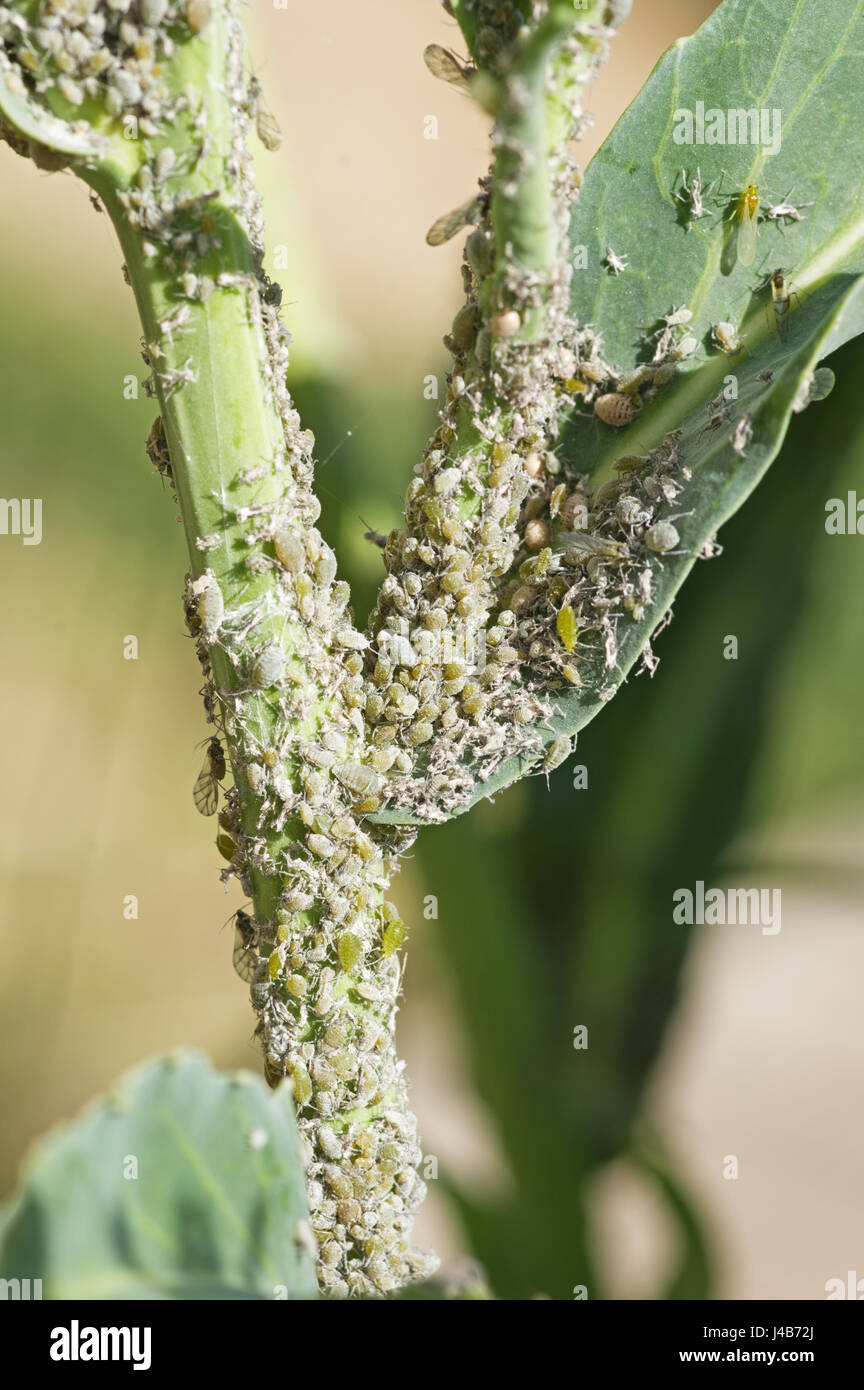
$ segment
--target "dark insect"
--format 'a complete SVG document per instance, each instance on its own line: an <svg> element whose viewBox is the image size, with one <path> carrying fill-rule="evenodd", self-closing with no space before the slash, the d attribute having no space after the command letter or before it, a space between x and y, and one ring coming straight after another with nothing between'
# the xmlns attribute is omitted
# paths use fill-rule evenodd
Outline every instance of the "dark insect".
<svg viewBox="0 0 864 1390"><path fill-rule="evenodd" d="M387 541L387 537L371 528L367 522L361 516L360 519L367 528L364 534L364 539L382 549L386 547Z"/></svg>
<svg viewBox="0 0 864 1390"><path fill-rule="evenodd" d="M465 227L476 223L480 219L483 209L483 197L474 197L450 212L437 219L426 234L426 242L431 246L443 245Z"/></svg>
<svg viewBox="0 0 864 1390"><path fill-rule="evenodd" d="M262 298L265 303L274 308L278 308L282 305L283 291L281 285L265 276L265 285L262 291Z"/></svg>
<svg viewBox="0 0 864 1390"><path fill-rule="evenodd" d="M173 490L174 482L167 442L165 438L162 417L157 415L149 432L145 447L150 460L163 479L167 479Z"/></svg>
<svg viewBox="0 0 864 1390"><path fill-rule="evenodd" d="M253 918L241 908L235 915L235 928L232 961L237 974L247 983L251 983L259 973L262 963L257 951L256 934Z"/></svg>
<svg viewBox="0 0 864 1390"><path fill-rule="evenodd" d="M225 776L226 764L221 742L217 737L209 739L203 765L193 788L193 800L198 811L206 817L215 813L218 805L219 784Z"/></svg>

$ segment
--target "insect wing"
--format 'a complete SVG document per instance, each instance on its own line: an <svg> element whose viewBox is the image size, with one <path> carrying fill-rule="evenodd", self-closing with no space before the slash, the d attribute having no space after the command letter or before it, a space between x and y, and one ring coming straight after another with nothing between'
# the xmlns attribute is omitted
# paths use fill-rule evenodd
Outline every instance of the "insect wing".
<svg viewBox="0 0 864 1390"><path fill-rule="evenodd" d="M479 199L473 198L467 202L436 220L432 225L426 235L427 244L434 246L443 245L460 231L464 227L472 224L476 219L479 209Z"/></svg>
<svg viewBox="0 0 864 1390"><path fill-rule="evenodd" d="M430 44L424 51L423 57L428 70L433 76L454 86L466 93L470 93L470 83L471 69L461 62L452 51L437 44Z"/></svg>
<svg viewBox="0 0 864 1390"><path fill-rule="evenodd" d="M193 798L196 809L203 815L209 817L215 813L218 805L218 784L210 772L209 757L197 778L193 790Z"/></svg>
<svg viewBox="0 0 864 1390"><path fill-rule="evenodd" d="M237 922L235 926L234 941L232 959L235 970L239 977L249 984L257 977L261 962L254 942L254 934L249 926L245 923Z"/></svg>
<svg viewBox="0 0 864 1390"><path fill-rule="evenodd" d="M280 148L282 141L282 134L276 118L259 96L255 119L256 133L267 150L273 152Z"/></svg>
<svg viewBox="0 0 864 1390"><path fill-rule="evenodd" d="M216 739L210 741L203 764L193 788L193 800L197 810L203 815L209 817L217 811L219 790L218 783L225 772L224 756L220 745Z"/></svg>
<svg viewBox="0 0 864 1390"><path fill-rule="evenodd" d="M752 198L745 194L742 198L739 214L739 223L737 237L737 259L744 266L751 266L755 258L759 212L758 197Z"/></svg>

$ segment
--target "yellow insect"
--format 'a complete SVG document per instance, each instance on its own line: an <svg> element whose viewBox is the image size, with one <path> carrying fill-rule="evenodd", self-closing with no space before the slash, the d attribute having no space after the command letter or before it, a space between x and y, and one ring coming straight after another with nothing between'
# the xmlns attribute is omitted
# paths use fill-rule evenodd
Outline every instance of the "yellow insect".
<svg viewBox="0 0 864 1390"><path fill-rule="evenodd" d="M757 184L749 184L739 198L735 210L734 216L738 223L737 238L737 259L743 266L750 266L755 258L760 201Z"/></svg>
<svg viewBox="0 0 864 1390"><path fill-rule="evenodd" d="M218 803L219 784L225 776L226 764L222 746L218 738L214 737L209 740L203 764L193 789L193 798L195 806L202 815L209 816L215 813Z"/></svg>

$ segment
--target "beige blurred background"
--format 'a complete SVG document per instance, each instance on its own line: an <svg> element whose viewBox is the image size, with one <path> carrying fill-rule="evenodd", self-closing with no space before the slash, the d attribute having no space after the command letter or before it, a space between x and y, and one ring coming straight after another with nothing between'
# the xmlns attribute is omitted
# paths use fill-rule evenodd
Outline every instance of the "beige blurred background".
<svg viewBox="0 0 864 1390"><path fill-rule="evenodd" d="M149 588L134 565L136 516L156 487L141 449L153 407L130 401L128 440L106 464L96 502L107 524L92 526L92 499L64 497L62 538L49 509L43 546L14 550L2 540L4 788L0 848L3 888L0 1184L7 1189L28 1142L103 1090L120 1071L152 1053L183 1045L202 1047L220 1067L258 1067L244 985L231 972L231 926L219 931L240 898L222 890L210 826L195 813L190 795L206 730L197 697L197 669L181 624L182 542L167 493L158 501L165 528ZM430 251L423 234L437 215L468 197L486 164L486 122L465 99L427 76L420 54L429 41L459 46L455 26L435 0L338 0L282 11L253 0L253 61L286 136L282 152L259 160L272 246L286 245L290 269L280 269L298 369L326 358L363 381L391 378L398 389L421 392L424 372L437 370L440 338L458 302L460 245ZM778 938L718 931L691 962L685 998L652 1090L651 1109L707 1211L723 1257L723 1298L819 1298L826 1280L864 1263L860 1234L864 1049L854 991L864 966L864 935L853 891L831 886L787 915ZM57 337L74 346L77 323L97 324L105 369L94 386L92 441L83 426L68 442L70 460L98 444L100 396L115 401L126 373L141 373L134 312L110 226L71 177L43 175L1 147L3 274L24 287L34 283L57 323L37 322L30 397L5 406L4 474L22 437L31 447L59 403ZM401 1037L426 1146L465 1181L486 1188L509 1181L495 1139L467 1078L456 1016L420 901L424 886L409 861L395 890L412 930ZM585 143L586 161L672 40L695 29L714 6L703 0L639 0L589 101L597 122ZM671 1250L651 1196L622 1168L603 1176L594 1205L620 1295L644 1295ZM856 869L860 808L818 827L839 884ZM450 1260L463 1251L462 1235L432 1185L420 1236ZM813 825L778 829L791 858L813 854ZM724 1182L721 1165L726 1154L739 1156L740 1179ZM836 1136L829 1184L819 1135ZM439 119L438 141L423 140L423 121L431 113ZM138 661L121 659L127 633L139 639ZM124 897L138 898L138 920L124 919Z"/></svg>

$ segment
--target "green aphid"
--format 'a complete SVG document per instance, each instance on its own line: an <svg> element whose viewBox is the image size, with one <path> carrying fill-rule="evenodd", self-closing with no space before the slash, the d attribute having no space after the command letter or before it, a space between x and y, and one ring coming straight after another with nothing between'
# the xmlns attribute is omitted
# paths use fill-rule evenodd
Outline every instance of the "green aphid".
<svg viewBox="0 0 864 1390"><path fill-rule="evenodd" d="M381 941L381 957L388 957L401 947L407 936L407 927L401 919L388 923L383 931Z"/></svg>
<svg viewBox="0 0 864 1390"><path fill-rule="evenodd" d="M556 620L556 627L559 638L568 654L573 651L578 639L579 629L578 623L573 607L566 605L559 610Z"/></svg>
<svg viewBox="0 0 864 1390"><path fill-rule="evenodd" d="M569 736L563 735L555 739L548 747L542 766L542 771L547 774L551 773L567 759L571 751L571 744Z"/></svg>
<svg viewBox="0 0 864 1390"><path fill-rule="evenodd" d="M364 946L362 940L357 934L347 930L340 937L337 948L338 957L341 965L346 972L351 973L362 959L364 952Z"/></svg>

